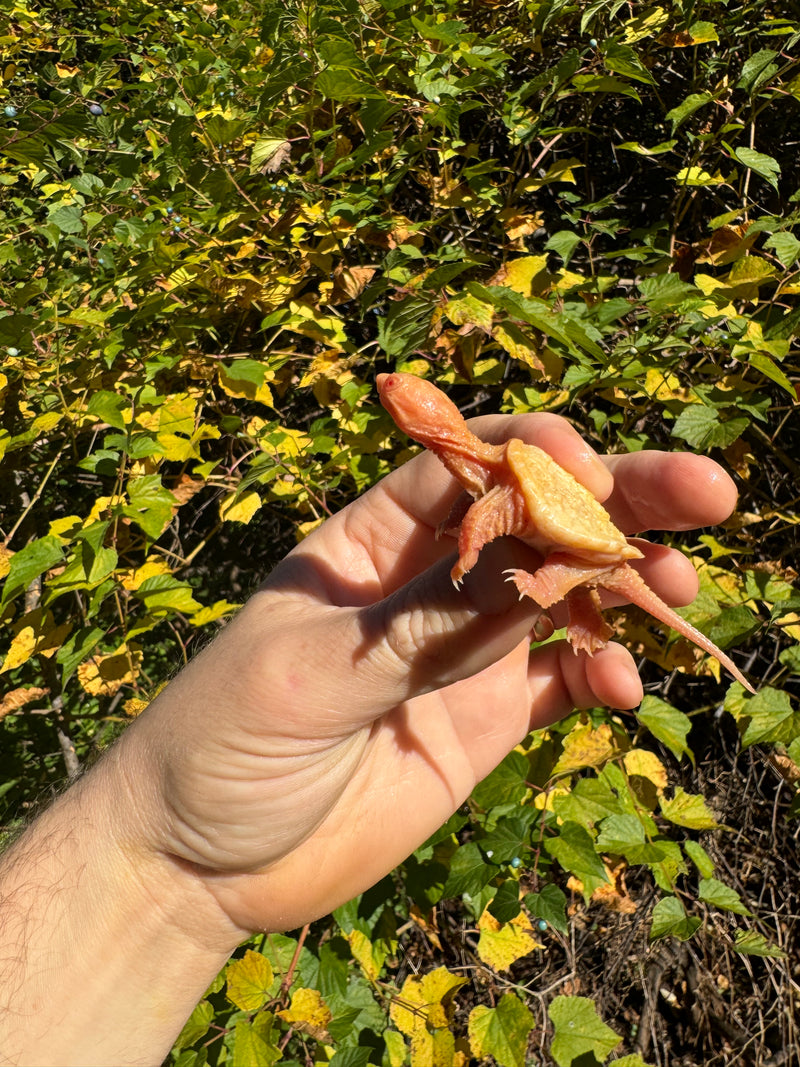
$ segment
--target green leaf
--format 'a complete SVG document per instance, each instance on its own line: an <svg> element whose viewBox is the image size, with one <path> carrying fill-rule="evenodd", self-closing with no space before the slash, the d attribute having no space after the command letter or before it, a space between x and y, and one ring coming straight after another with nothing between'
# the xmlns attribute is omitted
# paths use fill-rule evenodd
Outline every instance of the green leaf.
<svg viewBox="0 0 800 1067"><path fill-rule="evenodd" d="M754 351L747 354L747 362L766 377L777 384L794 399L796 398L795 386L785 373L768 355L760 351Z"/></svg>
<svg viewBox="0 0 800 1067"><path fill-rule="evenodd" d="M480 1004L471 1011L468 1024L470 1047L473 1056L483 1062L492 1056L500 1067L525 1067L528 1038L534 1024L534 1016L514 992L509 991L502 996L494 1009Z"/></svg>
<svg viewBox="0 0 800 1067"><path fill-rule="evenodd" d="M147 613L153 615L168 614L179 612L192 615L203 607L194 597L192 587L187 583L181 582L170 574L153 575L144 580L134 592L135 596L144 603Z"/></svg>
<svg viewBox="0 0 800 1067"><path fill-rule="evenodd" d="M187 1048L204 1037L208 1031L214 1018L214 1008L208 1000L202 1000L197 1004L183 1028L174 1046L175 1050Z"/></svg>
<svg viewBox="0 0 800 1067"><path fill-rule="evenodd" d="M588 829L609 815L622 813L622 806L618 797L606 781L596 778L580 778L567 794L555 796L553 802L554 811L562 820L576 822Z"/></svg>
<svg viewBox="0 0 800 1067"><path fill-rule="evenodd" d="M702 877L707 879L712 877L715 868L713 862L707 852L698 842L692 840L688 840L683 843L684 851L693 863Z"/></svg>
<svg viewBox="0 0 800 1067"><path fill-rule="evenodd" d="M489 913L501 923L506 924L518 916L521 910L519 882L513 878L509 878L502 883L488 906Z"/></svg>
<svg viewBox="0 0 800 1067"><path fill-rule="evenodd" d="M777 946L771 944L765 936L754 930L740 930L735 933L734 949L743 954L786 959L788 954Z"/></svg>
<svg viewBox="0 0 800 1067"><path fill-rule="evenodd" d="M479 809L487 810L502 805L519 805L527 793L527 777L529 770L528 760L520 751L512 750L473 791L471 800Z"/></svg>
<svg viewBox="0 0 800 1067"><path fill-rule="evenodd" d="M50 534L31 542L12 556L0 599L0 606L4 605L29 587L34 580L61 561L64 555L60 539Z"/></svg>
<svg viewBox="0 0 800 1067"><path fill-rule="evenodd" d="M684 440L691 446L700 451L705 451L713 447L726 448L739 438L749 425L750 421L746 416L732 416L723 420L719 411L704 404L688 404L673 423L672 432L673 436Z"/></svg>
<svg viewBox="0 0 800 1067"><path fill-rule="evenodd" d="M658 901L653 910L651 920L650 939L655 940L665 937L672 936L682 941L690 939L701 924L701 920L697 917L688 917L681 903L675 896L669 896Z"/></svg>
<svg viewBox="0 0 800 1067"><path fill-rule="evenodd" d="M89 657L105 635L105 628L96 625L82 628L74 632L69 638L59 649L56 655L56 660L62 668L62 686L64 686L74 673L78 665Z"/></svg>
<svg viewBox="0 0 800 1067"><path fill-rule="evenodd" d="M764 243L765 249L773 249L777 257L785 267L790 267L800 256L800 241L791 233L784 231L771 235Z"/></svg>
<svg viewBox="0 0 800 1067"><path fill-rule="evenodd" d="M272 1016L268 1013L261 1013L253 1023L246 1019L237 1020L235 1026L231 1067L270 1067L283 1057L281 1049L271 1041Z"/></svg>
<svg viewBox="0 0 800 1067"><path fill-rule="evenodd" d="M745 906L737 892L717 879L710 877L701 880L698 887L698 898L715 907L749 917L753 913Z"/></svg>
<svg viewBox="0 0 800 1067"><path fill-rule="evenodd" d="M496 864L508 862L515 856L521 856L529 847L531 826L537 815L536 809L530 806L522 810L525 814L501 818L493 830L478 841L483 851Z"/></svg>
<svg viewBox="0 0 800 1067"><path fill-rule="evenodd" d="M773 77L778 72L778 66L774 61L778 55L776 51L769 49L763 49L750 56L743 65L739 80L736 84L736 88L740 88L752 94Z"/></svg>
<svg viewBox="0 0 800 1067"><path fill-rule="evenodd" d="M567 871L575 875L582 882L584 898L588 901L595 890L601 886L608 884L608 879L603 865L595 850L594 842L590 834L581 826L572 822L565 822L559 829L559 835L545 840L545 850Z"/></svg>
<svg viewBox="0 0 800 1067"><path fill-rule="evenodd" d="M633 815L612 815L603 821L595 846L598 851L623 856L631 863L635 864L657 862L663 857L663 853L657 845L646 842L645 831L640 819Z"/></svg>
<svg viewBox="0 0 800 1067"><path fill-rule="evenodd" d="M676 787L673 799L660 798L660 808L664 817L674 824L695 830L710 829L718 825L717 821L701 795L688 794L682 787Z"/></svg>
<svg viewBox="0 0 800 1067"><path fill-rule="evenodd" d="M379 343L388 357L396 359L404 359L425 345L431 328L433 305L429 300L421 298L408 298L391 305L388 314L378 322L378 333Z"/></svg>
<svg viewBox="0 0 800 1067"><path fill-rule="evenodd" d="M611 71L650 85L654 84L654 80L651 74L643 64L632 47L609 40L602 48L603 60L605 66Z"/></svg>
<svg viewBox="0 0 800 1067"><path fill-rule="evenodd" d="M682 281L676 273L665 273L644 279L639 286L641 297L651 310L655 312L666 311L676 311L684 301L690 298L701 296L698 290L694 285Z"/></svg>
<svg viewBox="0 0 800 1067"><path fill-rule="evenodd" d="M693 113L713 100L713 95L709 92L705 91L698 93L690 94L678 105L667 112L665 117L672 123L672 134L674 134L678 127Z"/></svg>
<svg viewBox="0 0 800 1067"><path fill-rule="evenodd" d="M557 232L551 236L545 245L545 249L551 249L556 252L561 258L565 267L567 267L577 246L581 243L581 236L570 230L563 230Z"/></svg>
<svg viewBox="0 0 800 1067"><path fill-rule="evenodd" d="M124 514L135 521L151 539L157 539L171 520L173 510L177 503L175 497L163 486L159 475L143 475L128 482L127 490L130 503L123 508Z"/></svg>
<svg viewBox="0 0 800 1067"><path fill-rule="evenodd" d="M551 883L543 887L540 892L527 894L524 899L525 907L534 918L542 919L555 929L562 933L567 931L568 925L566 914L567 900L566 896L557 885Z"/></svg>
<svg viewBox="0 0 800 1067"><path fill-rule="evenodd" d="M756 151L747 147L741 147L734 150L734 157L745 166L766 180L774 189L778 192L778 178L781 172L780 165L773 157Z"/></svg>
<svg viewBox="0 0 800 1067"><path fill-rule="evenodd" d="M685 754L694 762L694 756L687 744L687 738L692 724L688 716L661 699L651 695L646 695L637 712L637 717L641 723L679 759Z"/></svg>
<svg viewBox="0 0 800 1067"><path fill-rule="evenodd" d="M598 1015L594 1001L588 998L576 996L556 996L547 1011L555 1029L555 1034L549 1051L559 1067L569 1067L576 1060L583 1056L593 1055L601 1062L605 1061L621 1039Z"/></svg>
<svg viewBox="0 0 800 1067"><path fill-rule="evenodd" d="M132 411L130 398L105 390L100 390L91 395L87 408L88 412L96 415L104 422L111 426L124 431L126 429L126 425L123 413Z"/></svg>
<svg viewBox="0 0 800 1067"><path fill-rule="evenodd" d="M741 733L741 742L743 749L758 743L790 743L800 732L800 712L795 712L788 694L771 686L766 686L749 699L739 698L735 689L726 699L724 708L733 715Z"/></svg>
<svg viewBox="0 0 800 1067"><path fill-rule="evenodd" d="M74 234L82 232L84 227L81 210L80 206L74 205L67 206L63 205L51 208L48 214L48 221L52 223L64 234Z"/></svg>
<svg viewBox="0 0 800 1067"><path fill-rule="evenodd" d="M445 897L456 897L466 893L473 897L477 896L485 885L489 882L496 872L496 868L485 860L483 854L475 842L468 842L459 848L451 860L449 874L444 890Z"/></svg>

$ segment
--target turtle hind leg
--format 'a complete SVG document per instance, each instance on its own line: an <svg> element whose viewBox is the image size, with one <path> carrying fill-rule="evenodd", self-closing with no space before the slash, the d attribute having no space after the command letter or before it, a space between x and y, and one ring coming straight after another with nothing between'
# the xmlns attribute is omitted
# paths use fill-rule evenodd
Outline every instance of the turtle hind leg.
<svg viewBox="0 0 800 1067"><path fill-rule="evenodd" d="M560 600L565 600L568 612L566 635L575 652L583 651L591 655L608 643L614 632L602 616L598 591L589 583L596 578L599 568L567 564L551 556L534 574L521 570L510 570L506 572L522 596L528 596L544 608L548 608Z"/></svg>
<svg viewBox="0 0 800 1067"><path fill-rule="evenodd" d="M566 599L569 616L567 627L567 638L575 652L583 651L591 655L605 646L614 634L614 630L606 621L601 612L600 597L596 587L580 586L568 592Z"/></svg>
<svg viewBox="0 0 800 1067"><path fill-rule="evenodd" d="M524 524L519 505L519 494L509 485L497 485L473 503L463 516L459 530L458 545L459 558L450 573L454 584L459 585L465 574L469 572L477 561L482 547L500 536L521 532Z"/></svg>

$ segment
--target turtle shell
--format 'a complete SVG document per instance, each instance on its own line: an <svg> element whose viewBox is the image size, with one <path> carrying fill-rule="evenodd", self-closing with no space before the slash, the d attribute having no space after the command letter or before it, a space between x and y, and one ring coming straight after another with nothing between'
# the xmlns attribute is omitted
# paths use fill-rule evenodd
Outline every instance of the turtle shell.
<svg viewBox="0 0 800 1067"><path fill-rule="evenodd" d="M536 535L547 545L592 561L611 562L640 557L642 552L628 543L623 533L614 526L606 510L574 476L557 464L547 452L514 438L508 444L506 455L510 470L518 482L528 517Z"/></svg>

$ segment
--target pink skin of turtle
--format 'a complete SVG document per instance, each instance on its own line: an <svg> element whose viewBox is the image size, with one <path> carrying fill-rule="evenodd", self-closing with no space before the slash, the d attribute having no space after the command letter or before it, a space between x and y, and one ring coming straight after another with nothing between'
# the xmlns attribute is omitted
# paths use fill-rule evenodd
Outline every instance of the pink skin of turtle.
<svg viewBox="0 0 800 1067"><path fill-rule="evenodd" d="M537 550L544 560L534 573L519 569L506 572L521 594L547 609L564 599L568 613L567 636L574 649L590 654L606 645L614 632L601 615L599 589L604 589L634 603L714 657L751 693L756 692L731 659L703 634L671 609L646 583L628 561L643 555L613 524L607 512L585 487L539 448L514 439L498 445L486 443L471 432L455 404L432 383L407 373L378 374L377 383L381 402L401 430L434 453L465 490L436 532L458 534L458 560L450 573L456 586L474 565L483 546L499 536L514 535Z"/></svg>

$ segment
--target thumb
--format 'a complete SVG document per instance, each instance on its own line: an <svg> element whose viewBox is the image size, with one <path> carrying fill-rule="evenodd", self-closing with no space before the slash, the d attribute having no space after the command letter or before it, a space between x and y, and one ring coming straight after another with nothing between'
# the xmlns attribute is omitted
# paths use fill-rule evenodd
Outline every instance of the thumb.
<svg viewBox="0 0 800 1067"><path fill-rule="evenodd" d="M327 683L336 685L335 673L346 695L345 706L357 720L369 721L401 702L477 674L510 653L533 632L540 641L554 629L546 613L530 599L520 600L515 587L505 580L502 572L509 566L531 564L531 552L519 542L509 539L488 545L460 588L455 588L450 577L453 558L442 560L401 588L375 604L352 611L345 643L351 655L343 655L342 630L336 627L335 617L329 617L328 625L333 625L339 651L332 660L334 676Z"/></svg>

